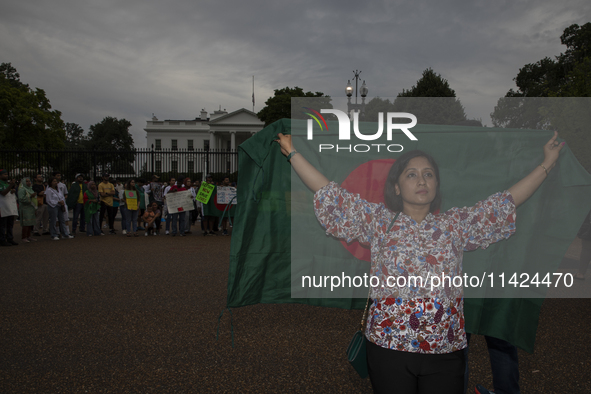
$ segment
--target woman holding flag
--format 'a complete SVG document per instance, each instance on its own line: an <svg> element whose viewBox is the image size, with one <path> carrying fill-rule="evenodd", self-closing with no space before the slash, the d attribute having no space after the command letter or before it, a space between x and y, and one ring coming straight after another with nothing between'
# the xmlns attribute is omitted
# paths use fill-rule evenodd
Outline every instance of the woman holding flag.
<svg viewBox="0 0 591 394"><path fill-rule="evenodd" d="M314 192L314 207L317 218L328 234L349 241L356 240L371 247L371 275L389 286L370 287L371 302L365 332L369 374L375 393L463 393L465 361L463 350L467 345L464 320L462 289L444 285L436 288L424 286L391 286L388 278L407 278L411 275L427 278L441 275L462 276L462 252L487 247L491 244L510 237L515 231L515 209L534 193L555 165L564 144L557 143L557 132L544 146L544 161L528 175L507 190L495 194L471 207L455 208L438 214L441 202L439 168L432 156L420 151L411 151L400 156L390 169L384 190L385 204L370 203L332 183L294 149L290 135L278 134L277 140L283 153L305 185Z"/></svg>

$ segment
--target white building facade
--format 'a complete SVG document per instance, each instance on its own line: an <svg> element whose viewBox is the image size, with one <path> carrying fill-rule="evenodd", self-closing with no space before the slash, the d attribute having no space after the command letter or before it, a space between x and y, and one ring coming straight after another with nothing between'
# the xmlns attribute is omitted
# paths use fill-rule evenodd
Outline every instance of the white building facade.
<svg viewBox="0 0 591 394"><path fill-rule="evenodd" d="M237 168L236 152L238 146L263 128L265 123L260 121L254 112L243 108L230 113L224 110L215 111L209 116L206 110L201 111L200 117L190 120L158 120L155 116L147 122L145 130L147 134L147 147L155 152L150 164L153 172L192 173L235 172Z"/></svg>

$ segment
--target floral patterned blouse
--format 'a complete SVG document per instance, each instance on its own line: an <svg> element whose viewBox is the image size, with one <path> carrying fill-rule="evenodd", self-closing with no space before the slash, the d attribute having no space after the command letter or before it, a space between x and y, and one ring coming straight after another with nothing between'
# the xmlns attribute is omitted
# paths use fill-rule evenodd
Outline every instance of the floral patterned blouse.
<svg viewBox="0 0 591 394"><path fill-rule="evenodd" d="M382 204L370 203L331 182L315 193L314 206L317 218L328 234L347 241L356 240L371 247L372 261L370 275L379 278L379 285L371 288L372 303L370 307L365 335L372 342L384 348L417 353L442 354L461 350L467 346L464 324L462 286L454 286L450 280L445 279L442 284L433 280L434 276L455 278L462 275L462 264L463 252L486 247L493 243L509 237L515 232L515 204L509 191L495 194L471 207L453 208L443 213L429 214L420 224L401 212L394 223L396 215Z"/></svg>

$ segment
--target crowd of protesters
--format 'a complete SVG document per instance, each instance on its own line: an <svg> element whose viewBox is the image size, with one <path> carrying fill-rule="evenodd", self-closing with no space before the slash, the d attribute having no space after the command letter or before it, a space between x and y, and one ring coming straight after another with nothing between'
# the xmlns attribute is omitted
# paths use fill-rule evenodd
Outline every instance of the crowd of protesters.
<svg viewBox="0 0 591 394"><path fill-rule="evenodd" d="M172 178L167 181L161 181L159 175L153 175L149 183L142 179L128 179L124 184L118 179L114 179L107 173L102 174L100 181L87 180L83 174L77 174L74 181L68 186L63 182L61 173L55 172L46 180L42 174L37 174L35 178L23 177L19 182L9 178L8 170L0 170L0 246L13 246L19 244L14 240L13 229L15 221L20 220L22 231L21 238L24 243L35 242L41 235L50 235L52 240L71 239L74 235L99 236L119 234L114 222L119 212L121 234L128 237L149 236L159 236L164 225L164 235L181 236L192 234L191 227L199 220L203 236L217 235L219 218L212 216L203 216L204 210L203 204L195 199L202 182L186 177ZM191 191L194 209L180 212L168 212L166 195L182 191ZM222 235L228 235L228 217L221 221ZM236 187L235 183L231 184L229 178L225 178L219 185ZM205 183L214 184L212 176L207 176ZM72 213L70 230L70 209Z"/></svg>

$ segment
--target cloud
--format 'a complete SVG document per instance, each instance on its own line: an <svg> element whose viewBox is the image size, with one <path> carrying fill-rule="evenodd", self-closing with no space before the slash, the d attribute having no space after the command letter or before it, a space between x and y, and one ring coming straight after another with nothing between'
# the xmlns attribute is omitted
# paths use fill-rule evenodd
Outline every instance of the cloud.
<svg viewBox="0 0 591 394"><path fill-rule="evenodd" d="M33 0L5 5L0 20L0 61L13 63L25 83L45 89L54 108L61 110L65 121L78 123L85 129L107 116L130 119L136 146L145 147L145 122L154 111L159 118L191 119L197 116L201 108L211 111L221 106L231 111L243 107L251 109L252 74L256 79L256 111L260 110L276 88L300 86L305 90L321 91L334 97L344 95L344 88L354 69L362 70L361 78L366 80L371 96L391 97L415 84L424 69L431 67L447 79L466 107L469 117L482 117L485 123L498 98L514 85L512 80L523 65L563 52L559 38L564 28L573 23L585 24L591 14L591 5L584 1L556 2L546 1L499 2L431 1L410 2L402 1L322 1L275 2L259 1L125 1L52 1Z"/></svg>

